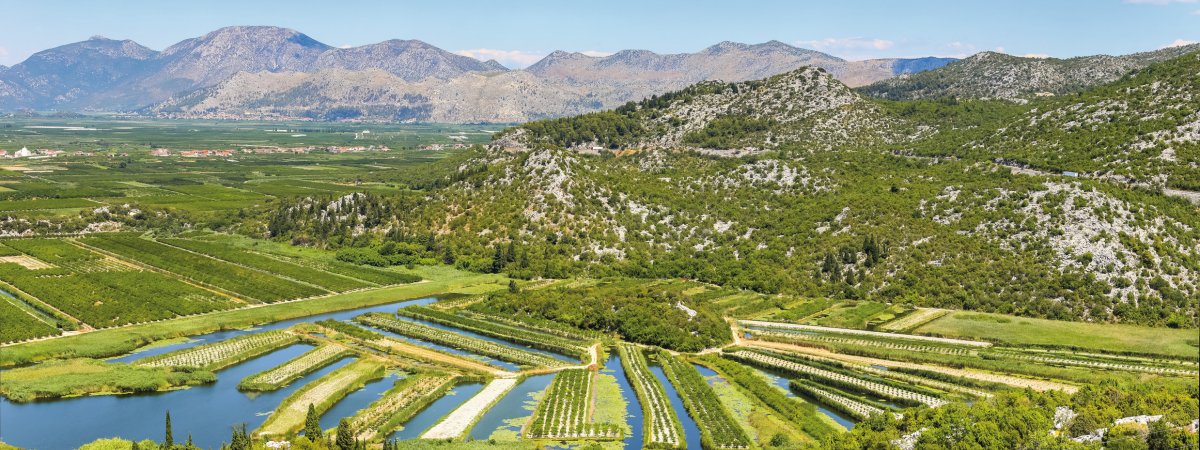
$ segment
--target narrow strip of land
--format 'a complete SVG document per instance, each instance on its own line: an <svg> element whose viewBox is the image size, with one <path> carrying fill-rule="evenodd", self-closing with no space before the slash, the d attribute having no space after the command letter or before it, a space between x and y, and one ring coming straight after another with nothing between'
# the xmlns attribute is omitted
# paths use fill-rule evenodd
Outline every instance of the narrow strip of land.
<svg viewBox="0 0 1200 450"><path fill-rule="evenodd" d="M497 400L517 384L517 378L499 378L492 381L483 389L452 412L443 420L432 427L421 435L421 439L449 439L456 438L464 434L475 421L477 417L481 415Z"/></svg>
<svg viewBox="0 0 1200 450"><path fill-rule="evenodd" d="M895 339L913 340L935 342L947 344L980 347L990 347L992 343L986 342L928 336L881 332L809 325L751 320L740 320L739 323L743 325L770 328L832 333L858 335Z"/></svg>
<svg viewBox="0 0 1200 450"><path fill-rule="evenodd" d="M742 345L780 350L817 356L849 362L867 365L874 365L891 368L900 368L922 370L982 381L998 383L1021 388L1029 388L1040 391L1059 390L1073 394L1078 388L1072 385L1046 380L1032 379L981 371L940 366L896 361L837 353L823 349L799 346L790 344L753 340L741 340Z"/></svg>

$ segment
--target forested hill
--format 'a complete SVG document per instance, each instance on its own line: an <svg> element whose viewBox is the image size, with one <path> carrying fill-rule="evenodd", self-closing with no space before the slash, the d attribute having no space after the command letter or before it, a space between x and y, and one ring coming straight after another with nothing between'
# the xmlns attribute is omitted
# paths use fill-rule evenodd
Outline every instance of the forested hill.
<svg viewBox="0 0 1200 450"><path fill-rule="evenodd" d="M727 150L772 148L785 143L803 143L806 147L826 149L850 145L864 146L901 140L899 122L885 115L879 107L853 91L823 69L807 67L761 80L733 83L703 82L682 90L629 103L613 110L566 118L533 122L502 132L497 145L519 148L535 145L546 145L584 150L636 148L693 148L720 151Z"/></svg>
<svg viewBox="0 0 1200 450"><path fill-rule="evenodd" d="M1103 146L1121 144L1103 133L1130 132L1120 121L1082 125L1071 135L1050 124L1051 111L1086 111L1094 105L1121 103L1147 127L1167 130L1195 122L1194 94L1184 86L1198 64L1194 56L1159 64L1114 84L1068 98L1045 99L1023 106L1005 102L893 102L866 100L815 70L799 71L758 83L705 84L609 112L530 124L508 131L495 145L441 163L444 171L426 192L400 197L307 198L283 203L253 232L321 245L356 247L345 256L389 261L440 260L467 268L530 277L605 276L682 277L764 292L879 300L1057 318L1194 326L1200 292L1200 214L1186 201L1096 175L1075 177L1006 167L1006 157L1030 162L1086 159L1084 140ZM652 145L688 147L689 134L672 127L711 128L723 115L732 132L713 136L752 150L731 158L732 152L647 150ZM1196 167L1195 135L1182 130L1169 138L1178 167ZM826 136L814 132L821 123L861 121L860 134ZM1061 146L1017 146L1017 142L1048 142L1063 138ZM838 95L827 100L808 95L817 91ZM592 146L619 147L620 151L591 151ZM1138 100L1141 91L1160 95Z"/></svg>
<svg viewBox="0 0 1200 450"><path fill-rule="evenodd" d="M992 52L983 52L936 69L880 81L859 89L862 93L881 98L905 100L950 97L961 98L987 98L1021 100L1049 94L1059 95L1071 93L1114 81L1133 70L1200 50L1200 44L1188 45L1120 56L1098 55L1065 59L1051 58L1021 57Z"/></svg>

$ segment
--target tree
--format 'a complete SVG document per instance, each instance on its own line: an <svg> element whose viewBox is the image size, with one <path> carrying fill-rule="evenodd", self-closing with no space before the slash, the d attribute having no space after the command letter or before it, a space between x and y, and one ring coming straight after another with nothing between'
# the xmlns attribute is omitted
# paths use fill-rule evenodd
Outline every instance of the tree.
<svg viewBox="0 0 1200 450"><path fill-rule="evenodd" d="M311 402L308 406L307 414L304 429L304 434L311 442L316 443L317 441L323 434L319 421L319 416L316 411L314 406Z"/></svg>
<svg viewBox="0 0 1200 450"><path fill-rule="evenodd" d="M252 443L246 428L246 424L244 423L234 427L233 430L229 450L252 450Z"/></svg>
<svg viewBox="0 0 1200 450"><path fill-rule="evenodd" d="M355 450L356 442L353 431L350 426L349 422L346 418L342 418L337 428L336 435L335 448L339 450Z"/></svg>
<svg viewBox="0 0 1200 450"><path fill-rule="evenodd" d="M517 293L519 292L519 288L515 280L510 280L508 286L508 291L511 293Z"/></svg>
<svg viewBox="0 0 1200 450"><path fill-rule="evenodd" d="M171 418L170 414L168 409L165 418L165 435L163 443L163 449L170 449L174 447Z"/></svg>

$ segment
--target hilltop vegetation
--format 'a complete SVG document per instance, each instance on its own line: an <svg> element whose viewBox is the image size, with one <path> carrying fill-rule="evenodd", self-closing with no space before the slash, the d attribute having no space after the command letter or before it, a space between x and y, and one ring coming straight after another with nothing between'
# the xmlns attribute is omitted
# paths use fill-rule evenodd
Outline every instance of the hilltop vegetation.
<svg viewBox="0 0 1200 450"><path fill-rule="evenodd" d="M1184 188L1195 175L1194 136L1187 132L1195 100L1188 74L1200 71L1195 54L1158 64L1109 86L1025 105L979 101L878 102L861 97L815 69L805 69L760 82L706 83L606 112L528 124L503 132L491 150L477 150L462 159L423 198L313 197L283 202L265 221L289 225L260 231L295 241L361 247L399 261L442 261L467 269L529 277L562 277L574 274L692 278L743 289L1003 312L1041 317L1194 326L1198 291L1200 224L1193 205L1129 185L1118 174L1160 169L1159 180ZM1112 145L1164 129L1156 151L1128 152L1120 166L1080 178L1059 177L1054 170L1090 170L1056 162L1088 160L1100 151L1086 141ZM1064 124L1118 98L1124 109L1083 132L1055 131L1044 121L1030 124L1029 117L1051 117ZM1003 164L1046 166L1044 172L1013 173ZM1159 157L1168 145L1174 152L1174 162ZM651 150L683 147L693 152ZM822 134L825 126L845 133Z"/></svg>
<svg viewBox="0 0 1200 450"><path fill-rule="evenodd" d="M1039 93L1061 95L1075 92L1117 80L1129 72L1146 66L1200 50L1200 45L1194 44L1120 56L1098 55L1065 59L1051 58L1021 57L993 52L982 52L962 60L952 62L940 68L884 80L860 88L861 92L880 98L906 100L952 97L959 98L987 98L1017 100L1032 98Z"/></svg>

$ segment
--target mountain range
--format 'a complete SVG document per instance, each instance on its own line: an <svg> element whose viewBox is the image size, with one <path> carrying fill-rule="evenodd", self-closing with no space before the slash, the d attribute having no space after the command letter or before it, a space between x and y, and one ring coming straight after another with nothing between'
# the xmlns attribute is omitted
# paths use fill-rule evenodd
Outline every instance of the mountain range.
<svg viewBox="0 0 1200 450"><path fill-rule="evenodd" d="M493 60L482 61L450 52L417 40L393 40L350 48L331 47L293 29L266 26L225 27L156 51L129 40L115 40L99 37L38 52L19 64L0 70L0 111L110 111L183 118L352 120L466 123L482 122L509 123L577 115L606 109L707 81L736 82L763 79L804 67L820 68L844 84L871 96L892 99L909 99L943 97L994 98L1022 101L1035 95L1062 94L1113 81L1129 71L1195 50L1195 45L1122 56L1099 55L1067 59L1025 58L986 51L962 60L947 58L880 59L852 61L774 41L757 44L722 42L694 53L661 54L645 50L625 50L601 57L557 50L525 69L511 70Z"/></svg>
<svg viewBox="0 0 1200 450"><path fill-rule="evenodd" d="M663 55L644 50L625 50L603 58L557 51L524 70L510 70L493 60L483 61L455 54L417 40L392 40L358 47L334 48L292 29L261 26L227 27L156 51L129 40L115 40L99 37L39 52L0 73L0 109L119 111L182 116L253 117L364 118L375 120L462 122L514 122L589 112L707 80L744 81L782 73L804 66L822 67L854 86L940 66L952 60L943 58L893 59L850 61L774 41L753 45L723 42L696 53Z"/></svg>

